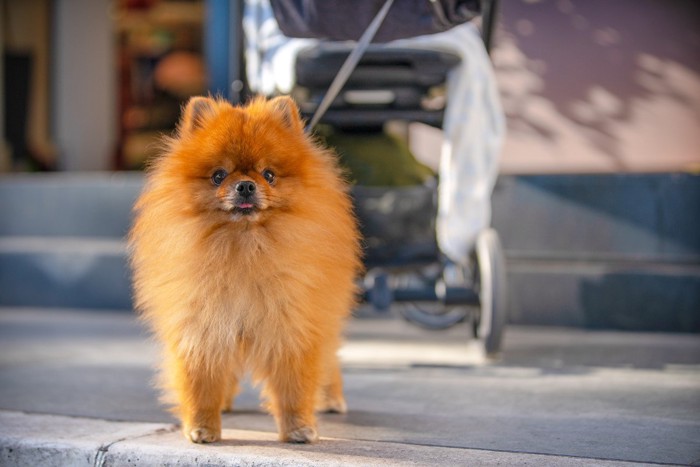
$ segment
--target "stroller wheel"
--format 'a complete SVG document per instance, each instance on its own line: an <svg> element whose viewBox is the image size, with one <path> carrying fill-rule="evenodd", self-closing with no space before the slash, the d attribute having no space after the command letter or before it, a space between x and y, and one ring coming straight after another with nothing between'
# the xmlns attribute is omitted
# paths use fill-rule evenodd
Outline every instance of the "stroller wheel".
<svg viewBox="0 0 700 467"><path fill-rule="evenodd" d="M475 277L476 289L479 296L480 306L480 311L475 317L473 324L474 336L484 341L485 348L487 355L494 356L500 352L504 330L507 318L507 289L505 269L502 246L495 230L491 229L485 229L478 235L475 248L476 266Z"/></svg>
<svg viewBox="0 0 700 467"><path fill-rule="evenodd" d="M453 307L449 307L439 303L433 304L413 303L409 302L399 308L399 312L404 319L425 329L434 330L441 330L449 328L465 320L469 314L465 307L457 306Z"/></svg>
<svg viewBox="0 0 700 467"><path fill-rule="evenodd" d="M403 319L425 329L432 330L441 330L449 328L458 324L466 320L471 314L469 307L458 305L447 305L439 301L422 301L416 302L408 301L403 303L396 308ZM444 269L436 264L421 270L416 274L412 274L402 277L403 282L403 286L414 287L421 287L434 286L436 280L444 273Z"/></svg>

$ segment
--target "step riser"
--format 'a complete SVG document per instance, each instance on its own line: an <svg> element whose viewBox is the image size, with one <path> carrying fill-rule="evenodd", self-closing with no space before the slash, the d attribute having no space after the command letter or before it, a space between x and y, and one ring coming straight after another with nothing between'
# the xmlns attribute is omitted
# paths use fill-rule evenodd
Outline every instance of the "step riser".
<svg viewBox="0 0 700 467"><path fill-rule="evenodd" d="M555 269L533 265L523 268L511 262L509 266L509 322L528 325L547 325L639 331L700 332L700 271L692 270L679 271L672 274L628 267L617 270L601 271L609 268L604 264L598 264L591 268L579 268L573 263L562 263Z"/></svg>
<svg viewBox="0 0 700 467"><path fill-rule="evenodd" d="M0 254L0 306L29 306L108 309L131 309L131 292L130 277L125 255L106 254L89 252L29 252L4 252Z"/></svg>

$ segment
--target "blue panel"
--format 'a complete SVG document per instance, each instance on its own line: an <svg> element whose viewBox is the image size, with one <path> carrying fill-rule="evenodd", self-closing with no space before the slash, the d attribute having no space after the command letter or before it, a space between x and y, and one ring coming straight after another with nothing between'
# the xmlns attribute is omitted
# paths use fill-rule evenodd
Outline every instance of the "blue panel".
<svg viewBox="0 0 700 467"><path fill-rule="evenodd" d="M214 95L219 95L228 98L231 80L229 73L229 61L231 57L229 47L230 39L230 14L231 2L227 0L206 0L205 41L204 46L207 66L209 74L209 92Z"/></svg>

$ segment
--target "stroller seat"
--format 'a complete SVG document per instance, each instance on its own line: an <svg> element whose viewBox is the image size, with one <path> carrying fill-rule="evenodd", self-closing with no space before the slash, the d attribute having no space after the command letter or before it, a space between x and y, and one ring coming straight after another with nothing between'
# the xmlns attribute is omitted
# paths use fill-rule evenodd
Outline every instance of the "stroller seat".
<svg viewBox="0 0 700 467"><path fill-rule="evenodd" d="M388 120L416 121L441 127L445 105L444 86L448 72L460 62L460 58L450 53L432 50L412 49L379 45L371 45L365 53L342 90L334 100L321 122L342 128L363 127L379 127ZM310 117L315 111L353 46L345 42L322 42L316 46L300 51L295 63L296 86L293 93L305 117Z"/></svg>

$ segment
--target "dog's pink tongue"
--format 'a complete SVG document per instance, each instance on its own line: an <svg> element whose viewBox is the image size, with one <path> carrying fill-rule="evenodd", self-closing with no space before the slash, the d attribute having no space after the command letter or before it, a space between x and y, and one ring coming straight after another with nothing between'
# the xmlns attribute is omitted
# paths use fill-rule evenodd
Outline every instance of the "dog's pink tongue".
<svg viewBox="0 0 700 467"><path fill-rule="evenodd" d="M243 203L239 205L239 208L244 209L252 208L253 206L253 204L247 203Z"/></svg>

